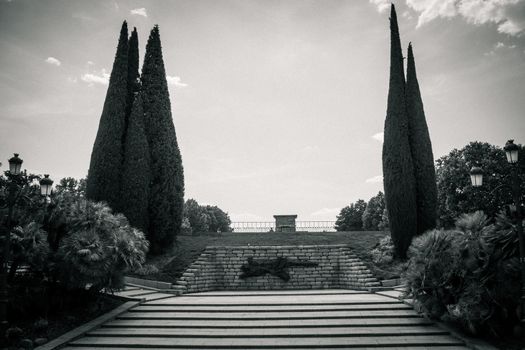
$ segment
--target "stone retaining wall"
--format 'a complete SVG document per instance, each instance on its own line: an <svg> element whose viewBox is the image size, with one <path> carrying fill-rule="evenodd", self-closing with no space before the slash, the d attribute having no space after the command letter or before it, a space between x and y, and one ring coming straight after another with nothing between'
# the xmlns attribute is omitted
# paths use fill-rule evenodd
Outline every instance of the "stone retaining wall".
<svg viewBox="0 0 525 350"><path fill-rule="evenodd" d="M363 289L380 285L363 263L351 253L350 249L345 245L305 245L303 246L226 246L208 247L201 255L186 271L174 287L184 293L189 293L216 290L259 290L282 289L317 289L330 288ZM289 267L290 280L286 282L275 276L268 274L256 277L240 278L242 265L247 263L249 256L258 262L272 260L282 256L292 260L297 260L317 263L316 267Z"/></svg>

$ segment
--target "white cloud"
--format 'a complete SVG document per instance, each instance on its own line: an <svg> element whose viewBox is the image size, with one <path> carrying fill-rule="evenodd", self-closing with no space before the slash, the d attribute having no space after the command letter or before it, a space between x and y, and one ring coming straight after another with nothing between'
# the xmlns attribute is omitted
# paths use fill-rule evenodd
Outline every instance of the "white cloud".
<svg viewBox="0 0 525 350"><path fill-rule="evenodd" d="M82 75L81 75L80 79L84 82L88 83L89 86L93 86L95 84L108 85L110 76L105 70L103 68L99 75L90 73L86 73Z"/></svg>
<svg viewBox="0 0 525 350"><path fill-rule="evenodd" d="M90 65L94 65L94 62L92 61L87 61L87 64Z"/></svg>
<svg viewBox="0 0 525 350"><path fill-rule="evenodd" d="M67 80L68 82L73 83L77 83L78 79L75 77L68 77Z"/></svg>
<svg viewBox="0 0 525 350"><path fill-rule="evenodd" d="M147 13L145 8L136 8L138 9L133 9L129 12L133 15L137 15L145 17L147 17Z"/></svg>
<svg viewBox="0 0 525 350"><path fill-rule="evenodd" d="M171 76L167 75L166 77L168 85L173 85L176 87L186 87L189 85L181 82L181 78L177 76Z"/></svg>
<svg viewBox="0 0 525 350"><path fill-rule="evenodd" d="M378 175L365 180L366 183L382 183L383 181L383 177L382 175Z"/></svg>
<svg viewBox="0 0 525 350"><path fill-rule="evenodd" d="M310 214L311 217L315 217L316 219L333 220L335 216L336 216L340 213L341 209L342 208L326 208L326 207L318 210Z"/></svg>
<svg viewBox="0 0 525 350"><path fill-rule="evenodd" d="M389 0L369 0L369 2L376 6L378 11L381 13L385 13L386 12L390 9L391 5L391 1Z"/></svg>
<svg viewBox="0 0 525 350"><path fill-rule="evenodd" d="M49 57L44 61L47 63L52 65L59 66L61 65L61 62L57 59L53 57Z"/></svg>
<svg viewBox="0 0 525 350"><path fill-rule="evenodd" d="M525 32L525 0L420 0L406 0L407 5L419 14L417 28L437 18L450 18L460 16L470 23L477 25L489 24L492 23L497 25L498 32L513 36L517 36Z"/></svg>
<svg viewBox="0 0 525 350"><path fill-rule="evenodd" d="M231 221L235 222L244 221L259 222L264 220L261 216L251 213L245 212L243 213L231 213L229 214Z"/></svg>
<svg viewBox="0 0 525 350"><path fill-rule="evenodd" d="M373 139L379 142L383 143L384 139L384 132L379 132L373 135L372 136Z"/></svg>

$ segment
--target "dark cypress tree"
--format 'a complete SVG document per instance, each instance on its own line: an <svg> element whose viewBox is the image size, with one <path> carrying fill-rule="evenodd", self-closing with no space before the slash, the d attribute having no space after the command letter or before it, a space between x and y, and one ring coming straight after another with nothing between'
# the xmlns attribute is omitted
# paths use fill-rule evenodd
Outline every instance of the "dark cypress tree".
<svg viewBox="0 0 525 350"><path fill-rule="evenodd" d="M123 158L122 141L125 133L126 105L128 97L127 87L128 83L128 30L126 20L121 27L119 40L102 113L97 134L92 152L86 187L86 196L90 199L97 201L106 201L113 209L118 209L120 192L120 181Z"/></svg>
<svg viewBox="0 0 525 350"><path fill-rule="evenodd" d="M150 152L151 171L152 179L150 190L149 213L149 224L150 252L154 254L160 253L169 249L181 228L184 199L184 180L181 156L177 142L174 124L171 113L171 108L161 47L158 25L152 29L147 43L141 78L142 84L144 110L145 114L145 126Z"/></svg>
<svg viewBox="0 0 525 350"><path fill-rule="evenodd" d="M390 20L391 40L390 74L387 111L384 130L383 159L383 167L385 198L388 209L391 234L395 249L396 258L405 259L407 250L417 229L415 180L408 135L408 122L405 98L405 84L403 60L396 13L392 3Z"/></svg>
<svg viewBox="0 0 525 350"><path fill-rule="evenodd" d="M135 27L134 28L129 39L128 50L128 94L126 114L127 118L131 115L131 111L134 101L135 93L139 91L140 87L139 77L140 79L139 70L139 59L138 38L137 31Z"/></svg>
<svg viewBox="0 0 525 350"><path fill-rule="evenodd" d="M425 116L424 110L417 78L413 52L411 43L409 44L408 51L406 92L406 97L409 132L409 138L415 175L416 189L417 217L417 234L420 234L430 229L435 228L437 215L437 188L433 154L431 142Z"/></svg>
<svg viewBox="0 0 525 350"><path fill-rule="evenodd" d="M121 209L122 213L127 217L131 225L140 229L148 235L149 219L148 205L149 199L149 189L151 176L150 169L150 158L149 149L144 126L144 120L143 101L140 93L136 93L128 125L122 176Z"/></svg>

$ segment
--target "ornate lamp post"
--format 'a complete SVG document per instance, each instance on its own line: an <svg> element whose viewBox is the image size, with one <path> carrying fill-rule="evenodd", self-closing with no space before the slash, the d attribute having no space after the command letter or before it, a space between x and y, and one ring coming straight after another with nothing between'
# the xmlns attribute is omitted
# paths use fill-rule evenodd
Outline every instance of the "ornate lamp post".
<svg viewBox="0 0 525 350"><path fill-rule="evenodd" d="M514 216L516 220L516 226L519 242L520 263L521 271L521 288L520 305L521 331L525 332L525 239L523 231L523 221L524 217L521 202L522 197L521 192L520 181L518 171L518 159L519 147L514 142L514 140L508 140L504 148L507 160L512 166L510 177L511 181L510 187L514 204L510 206L511 212ZM482 180L483 172L479 167L474 166L470 172L472 186L477 187L482 186L483 178Z"/></svg>
<svg viewBox="0 0 525 350"><path fill-rule="evenodd" d="M9 169L6 173L7 179L6 206L8 210L7 217L5 223L5 231L2 237L3 241L2 250L0 257L0 329L5 329L7 326L7 310L8 300L7 277L8 266L10 258L10 236L12 225L13 213L22 189L25 183L21 169L23 161L16 152L13 157L9 159ZM40 181L40 187L41 194L45 196L46 201L51 192L53 181L49 177L49 175L45 175Z"/></svg>
<svg viewBox="0 0 525 350"><path fill-rule="evenodd" d="M19 158L19 154L15 153L13 157L8 160L9 164L9 170L7 174L10 181L8 182L7 203L8 212L6 221L5 230L3 237L3 247L1 256L0 273L0 322L3 329L7 326L7 309L8 301L7 276L10 248L10 238L11 224L13 212L16 202L18 189L17 180L21 173L21 167L23 160Z"/></svg>

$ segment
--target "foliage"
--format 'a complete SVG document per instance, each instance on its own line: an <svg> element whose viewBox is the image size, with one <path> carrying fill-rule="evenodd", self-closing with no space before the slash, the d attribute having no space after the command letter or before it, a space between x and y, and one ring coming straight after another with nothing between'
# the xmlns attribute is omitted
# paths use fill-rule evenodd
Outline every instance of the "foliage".
<svg viewBox="0 0 525 350"><path fill-rule="evenodd" d="M183 222L185 230L190 233L207 232L231 232L231 221L228 214L216 206L207 205L203 206L199 205L197 201L193 199L188 199L185 204L184 209L184 220Z"/></svg>
<svg viewBox="0 0 525 350"><path fill-rule="evenodd" d="M130 118L129 118L127 135L124 148L125 150L122 174L121 201L120 210L128 219L131 225L145 232L148 237L149 219L149 212L148 208L150 183L151 182L150 159L148 144L145 134L143 103L141 94L137 93Z"/></svg>
<svg viewBox="0 0 525 350"><path fill-rule="evenodd" d="M380 190L377 195L371 198L368 202L364 211L362 215L362 224L364 230L382 230L384 225L382 225L383 218L383 214L385 207L385 202L384 195Z"/></svg>
<svg viewBox="0 0 525 350"><path fill-rule="evenodd" d="M488 225L488 217L481 212L464 215L457 221L456 230L436 230L430 231L414 240L409 252L410 260L406 276L410 293L418 302L422 310L432 317L455 320L472 333L477 334L487 331L498 336L505 336L519 323L518 306L520 292L519 255L515 245L516 231L503 212L498 215L496 224Z"/></svg>
<svg viewBox="0 0 525 350"><path fill-rule="evenodd" d="M80 196L85 196L86 186L86 179L84 178L78 180L74 178L70 177L66 177L61 179L58 184L55 185L54 191L58 193L66 192Z"/></svg>
<svg viewBox="0 0 525 350"><path fill-rule="evenodd" d="M437 211L437 191L434 161L431 142L424 111L423 105L416 73L415 62L411 43L409 44L408 51L406 93L406 98L408 121L408 132L415 177L416 191L417 234L420 234L428 230L436 227Z"/></svg>
<svg viewBox="0 0 525 350"><path fill-rule="evenodd" d="M378 230L380 230L385 231L389 229L389 225L388 212L387 208L385 207L382 214L380 223L378 225Z"/></svg>
<svg viewBox="0 0 525 350"><path fill-rule="evenodd" d="M506 176L511 173L513 165L509 164L506 160L505 152L500 148L484 142L472 142L461 149L454 149L447 155L440 158L436 161L437 165L438 207L439 222L442 227L453 227L455 221L461 214L481 210L485 212L489 218L493 219L505 205L513 202L510 190L506 185L510 184ZM468 171L477 163L484 171L482 188L472 187ZM525 193L525 157L520 157L518 166L522 187L522 193ZM525 154L524 146L520 146L520 154Z"/></svg>
<svg viewBox="0 0 525 350"><path fill-rule="evenodd" d="M395 8L392 3L390 23L391 35L390 75L387 110L384 132L383 155L382 153L385 196L386 202L388 208L390 228L392 239L396 248L396 257L402 259L406 258L406 253L413 237L417 231L416 200L416 188L414 174L414 168L411 155L408 132L408 120L405 97L405 82L402 52Z"/></svg>
<svg viewBox="0 0 525 350"><path fill-rule="evenodd" d="M122 143L124 138L126 125L126 105L128 98L128 30L126 20L122 26L104 105L91 157L87 180L86 195L89 199L96 201L106 201L110 207L118 210L120 199L120 181L122 169L123 157Z"/></svg>
<svg viewBox="0 0 525 350"><path fill-rule="evenodd" d="M159 29L156 25L152 30L148 39L141 77L145 118L145 128L149 146L152 177L151 181L149 207L149 224L148 237L151 243L150 250L154 255L170 249L175 239L176 235L180 232L183 214L184 198L184 179L181 155L178 145L171 111L171 107L161 46Z"/></svg>
<svg viewBox="0 0 525 350"><path fill-rule="evenodd" d="M12 233L13 256L18 264L27 264L31 270L43 275L48 279L57 281L68 289L83 288L90 284L92 290L99 290L103 288L116 288L120 286L125 271L139 267L145 259L148 243L141 232L129 226L125 217L121 214L113 215L110 208L103 203L96 203L64 192L54 197L41 222L31 221L22 226L18 226Z"/></svg>
<svg viewBox="0 0 525 350"><path fill-rule="evenodd" d="M362 218L367 206L367 204L364 200L360 199L356 202L352 203L348 206L343 208L337 217L335 227L337 231L358 231L363 230L363 222Z"/></svg>
<svg viewBox="0 0 525 350"><path fill-rule="evenodd" d="M114 215L106 204L93 202L68 190L75 187L64 186L62 190L53 193L51 204L43 205L37 186L32 185L39 176L24 174L16 178L19 193L10 227L3 220L0 225L3 232L9 229L11 242L11 254L12 260L9 276L10 282L16 278L15 272L20 265L28 266L29 272L40 278L42 282L57 283L68 289L83 289L90 284L92 290L97 291L103 288L115 288L120 285L125 271L139 267L144 260L148 247L148 243L141 232L129 226L125 217L120 214ZM1 192L0 202L4 203L10 199L5 197L9 192L4 189L9 183L5 177L0 177ZM72 184L76 181L66 180L62 184Z"/></svg>
<svg viewBox="0 0 525 350"><path fill-rule="evenodd" d="M392 240L390 236L386 236L380 240L375 247L371 250L372 259L375 264L388 264L392 262L394 258L394 246Z"/></svg>

